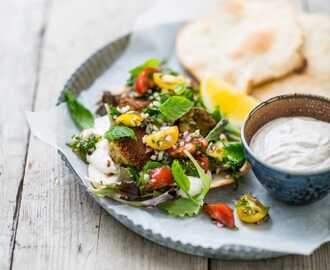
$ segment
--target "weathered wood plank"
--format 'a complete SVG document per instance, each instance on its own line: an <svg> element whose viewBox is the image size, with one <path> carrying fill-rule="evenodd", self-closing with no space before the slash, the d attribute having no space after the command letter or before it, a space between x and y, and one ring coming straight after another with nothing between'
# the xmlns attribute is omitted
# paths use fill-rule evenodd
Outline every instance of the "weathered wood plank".
<svg viewBox="0 0 330 270"><path fill-rule="evenodd" d="M160 247L145 240L131 232L104 213L101 217L101 210L85 192L83 187L77 184L73 176L59 159L56 152L32 137L30 144L22 197L22 202L13 261L13 269L167 269L175 269L178 265L182 269L207 269L207 260L179 253ZM46 34L39 84L35 106L36 110L46 109L55 104L59 91L70 73L90 54L105 43L125 30L143 6L143 2L104 0L92 4L89 0L59 0L53 2Z"/></svg>
<svg viewBox="0 0 330 270"><path fill-rule="evenodd" d="M45 6L46 0L35 0L25 1L13 0L11 1L0 1L0 30L1 34L0 43L0 98L1 102L0 111L0 181L1 185L0 192L0 269L9 269L11 261L11 254L13 246L20 203L21 187L28 142L28 130L23 113L26 110L31 110L33 101L38 71L39 50L44 20Z"/></svg>

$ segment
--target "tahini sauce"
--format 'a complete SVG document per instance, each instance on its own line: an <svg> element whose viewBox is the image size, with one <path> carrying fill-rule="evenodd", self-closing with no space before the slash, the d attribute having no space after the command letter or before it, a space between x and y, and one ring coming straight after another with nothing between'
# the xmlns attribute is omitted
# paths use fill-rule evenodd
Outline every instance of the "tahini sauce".
<svg viewBox="0 0 330 270"><path fill-rule="evenodd" d="M325 122L309 117L284 117L270 121L258 130L254 135L250 143L250 147L257 157L267 163L275 166L281 168L299 172L310 172L326 168L330 168L330 123Z"/></svg>

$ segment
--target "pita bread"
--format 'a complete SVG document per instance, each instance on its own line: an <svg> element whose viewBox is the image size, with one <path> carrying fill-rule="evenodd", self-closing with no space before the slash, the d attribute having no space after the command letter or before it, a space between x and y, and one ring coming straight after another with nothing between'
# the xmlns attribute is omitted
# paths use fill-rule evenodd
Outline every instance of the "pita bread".
<svg viewBox="0 0 330 270"><path fill-rule="evenodd" d="M300 67L303 63L302 47L303 43L303 34L293 9L288 3L283 1L244 0L228 1L211 15L186 25L182 28L177 37L177 51L178 57L183 66L194 76L200 80L203 76L212 75L233 85L237 88L247 91L254 86L275 78L279 78Z"/></svg>
<svg viewBox="0 0 330 270"><path fill-rule="evenodd" d="M304 52L307 62L306 68L302 73L289 75L286 78L269 83L254 90L252 94L259 99L264 100L277 95L295 93L302 93L307 94L322 95L330 98L330 17L325 15L311 14L309 15L302 15L301 20L305 33L305 39Z"/></svg>

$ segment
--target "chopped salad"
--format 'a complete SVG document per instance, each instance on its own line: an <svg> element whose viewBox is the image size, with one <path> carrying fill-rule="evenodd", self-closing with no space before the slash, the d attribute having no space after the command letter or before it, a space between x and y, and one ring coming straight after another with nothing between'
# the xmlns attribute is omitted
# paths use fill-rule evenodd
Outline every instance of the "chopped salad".
<svg viewBox="0 0 330 270"><path fill-rule="evenodd" d="M88 166L88 177L93 187L92 191L97 196L110 198L118 202L137 207L156 207L170 215L180 217L197 215L202 209L214 220L229 228L235 228L233 210L225 203L207 204L203 201L210 189L230 185L237 186L240 180L249 170L240 139L240 130L228 120L219 107L208 112L200 98L197 84L189 78L171 69L158 59L151 59L129 71L129 77L120 95L115 95L110 91L104 91L95 116L82 104L78 101L72 91L66 91L65 96L70 114L74 122L81 132L73 136L68 145ZM254 197L248 194L238 200L237 205L239 215L249 223L256 223L268 217L268 210Z"/></svg>

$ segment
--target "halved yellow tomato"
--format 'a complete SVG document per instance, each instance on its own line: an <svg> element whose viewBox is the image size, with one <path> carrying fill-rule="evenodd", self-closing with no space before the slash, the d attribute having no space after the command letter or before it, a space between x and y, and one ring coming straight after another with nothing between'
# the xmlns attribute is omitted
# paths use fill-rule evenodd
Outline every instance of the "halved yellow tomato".
<svg viewBox="0 0 330 270"><path fill-rule="evenodd" d="M250 194L243 194L238 200L236 204L236 210L239 218L242 222L251 224L260 223L264 221L268 218L269 214L268 213L268 207L266 207L254 196Z"/></svg>
<svg viewBox="0 0 330 270"><path fill-rule="evenodd" d="M140 126L143 120L142 116L141 116L137 114L131 114L127 113L129 114L123 114L119 116L116 120L117 125L118 124L122 124L126 126L133 127L135 127Z"/></svg>
<svg viewBox="0 0 330 270"><path fill-rule="evenodd" d="M159 150L165 150L170 148L175 145L178 140L179 135L179 131L177 126L172 126L167 128L166 128L159 131L146 136L144 140L147 145L154 149Z"/></svg>

